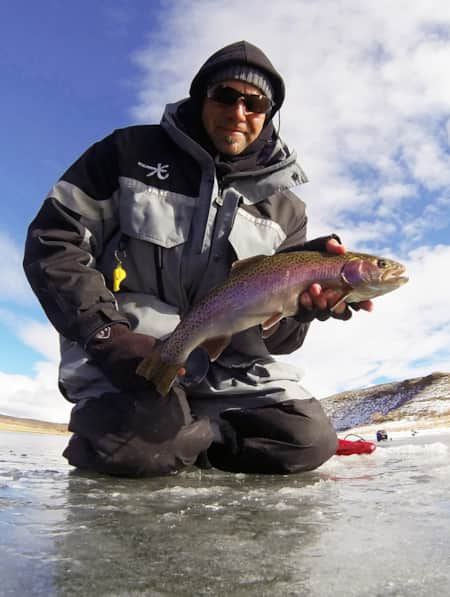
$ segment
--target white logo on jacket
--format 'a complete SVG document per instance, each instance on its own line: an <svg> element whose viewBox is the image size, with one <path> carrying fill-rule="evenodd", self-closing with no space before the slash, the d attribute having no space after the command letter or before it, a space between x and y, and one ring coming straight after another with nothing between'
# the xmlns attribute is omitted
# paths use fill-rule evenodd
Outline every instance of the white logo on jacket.
<svg viewBox="0 0 450 597"><path fill-rule="evenodd" d="M154 176L156 174L157 178L161 180L165 180L170 176L168 171L169 165L167 164L158 163L157 166L151 166L139 161L138 164L139 166L144 168L150 171L145 175L148 177Z"/></svg>

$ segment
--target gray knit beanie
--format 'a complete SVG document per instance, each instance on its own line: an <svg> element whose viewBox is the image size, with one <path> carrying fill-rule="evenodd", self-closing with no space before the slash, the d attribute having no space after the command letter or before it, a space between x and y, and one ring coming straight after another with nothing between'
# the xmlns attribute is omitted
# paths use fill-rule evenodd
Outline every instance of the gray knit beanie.
<svg viewBox="0 0 450 597"><path fill-rule="evenodd" d="M218 83L229 80L238 80L246 82L259 88L265 96L272 100L274 95L273 87L269 78L265 72L256 67L243 64L232 64L224 67L212 73L210 77L207 80L207 87L209 88Z"/></svg>

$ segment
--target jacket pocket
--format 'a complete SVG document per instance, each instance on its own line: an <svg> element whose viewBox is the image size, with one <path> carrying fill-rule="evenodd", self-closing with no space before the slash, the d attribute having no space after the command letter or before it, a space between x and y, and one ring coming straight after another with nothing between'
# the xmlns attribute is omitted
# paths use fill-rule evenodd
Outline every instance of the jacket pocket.
<svg viewBox="0 0 450 597"><path fill-rule="evenodd" d="M195 198L173 192L147 186L139 181L122 177L121 182L120 219L122 232L129 236L153 243L165 248L171 248L186 242L189 236L194 207L196 202Z"/></svg>
<svg viewBox="0 0 450 597"><path fill-rule="evenodd" d="M286 234L278 223L268 219L255 217L240 207L236 212L236 216L229 236L229 240L238 258L243 259L257 255L272 255L286 238Z"/></svg>
<svg viewBox="0 0 450 597"><path fill-rule="evenodd" d="M179 304L179 279L180 261L184 245L188 240L196 202L195 198L169 191L160 190L129 178L121 177L119 214L120 218L120 227L104 253L101 266L109 279L116 265L115 252L118 248L122 265L126 272L126 277L121 286L120 291L140 292L156 296L175 304ZM124 248L120 249L121 240L125 237Z"/></svg>

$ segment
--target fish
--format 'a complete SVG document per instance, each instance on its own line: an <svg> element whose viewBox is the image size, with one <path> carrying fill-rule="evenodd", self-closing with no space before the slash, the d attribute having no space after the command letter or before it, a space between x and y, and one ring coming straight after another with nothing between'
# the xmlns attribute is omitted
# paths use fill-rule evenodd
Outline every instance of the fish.
<svg viewBox="0 0 450 597"><path fill-rule="evenodd" d="M349 252L341 254L313 251L291 251L268 256L260 255L233 262L228 278L210 291L188 310L170 336L163 340L153 352L138 365L136 372L151 382L162 397L167 394L188 360L190 354L199 346L206 351L211 362L216 360L230 342L234 334L256 326L261 326L264 335L283 318L293 316L297 313L299 295L314 283L319 283L323 289L335 289L344 294L332 307L333 311L341 302L354 303L374 298L395 290L408 281L403 264L393 260L363 253Z"/></svg>

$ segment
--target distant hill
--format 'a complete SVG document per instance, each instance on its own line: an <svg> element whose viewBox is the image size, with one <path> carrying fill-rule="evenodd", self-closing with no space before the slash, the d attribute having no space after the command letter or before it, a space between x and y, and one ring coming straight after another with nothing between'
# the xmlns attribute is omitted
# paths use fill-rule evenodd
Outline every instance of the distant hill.
<svg viewBox="0 0 450 597"><path fill-rule="evenodd" d="M4 415L0 415L0 431L9 431L28 432L52 434L68 434L67 424L63 424L25 418L12 417Z"/></svg>
<svg viewBox="0 0 450 597"><path fill-rule="evenodd" d="M435 372L427 376L402 381L382 384L363 389L348 391L333 395L320 401L338 432L366 425L394 421L420 420L442 425L444 423L450 427L450 373Z"/></svg>

